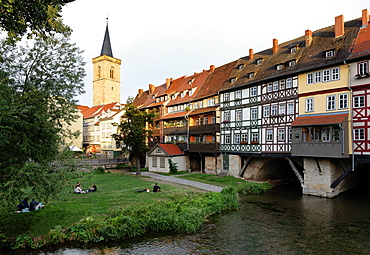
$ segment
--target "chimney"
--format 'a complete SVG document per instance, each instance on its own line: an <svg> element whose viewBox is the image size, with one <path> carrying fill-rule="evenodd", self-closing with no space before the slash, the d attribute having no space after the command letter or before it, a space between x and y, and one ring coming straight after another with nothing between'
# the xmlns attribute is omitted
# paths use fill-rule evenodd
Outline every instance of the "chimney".
<svg viewBox="0 0 370 255"><path fill-rule="evenodd" d="M166 78L166 89L168 89L171 83L171 79L170 78Z"/></svg>
<svg viewBox="0 0 370 255"><path fill-rule="evenodd" d="M369 13L367 9L363 9L365 10L362 10L362 27L364 27L368 25L369 21Z"/></svg>
<svg viewBox="0 0 370 255"><path fill-rule="evenodd" d="M253 49L249 49L249 60L252 60L253 58Z"/></svg>
<svg viewBox="0 0 370 255"><path fill-rule="evenodd" d="M138 92L138 96L141 97L143 93L143 89L139 89Z"/></svg>
<svg viewBox="0 0 370 255"><path fill-rule="evenodd" d="M155 87L153 84L149 84L149 94L150 94L154 93Z"/></svg>
<svg viewBox="0 0 370 255"><path fill-rule="evenodd" d="M210 67L210 72L214 72L215 68L214 64L213 66L212 64Z"/></svg>
<svg viewBox="0 0 370 255"><path fill-rule="evenodd" d="M305 45L306 47L310 46L310 45L312 41L312 31L310 30L306 30L305 33Z"/></svg>
<svg viewBox="0 0 370 255"><path fill-rule="evenodd" d="M278 40L277 39L273 39L273 46L272 50L273 54L277 53L278 47Z"/></svg>
<svg viewBox="0 0 370 255"><path fill-rule="evenodd" d="M335 38L340 37L338 36L343 36L344 34L344 19L343 15L341 15L336 17L335 18Z"/></svg>

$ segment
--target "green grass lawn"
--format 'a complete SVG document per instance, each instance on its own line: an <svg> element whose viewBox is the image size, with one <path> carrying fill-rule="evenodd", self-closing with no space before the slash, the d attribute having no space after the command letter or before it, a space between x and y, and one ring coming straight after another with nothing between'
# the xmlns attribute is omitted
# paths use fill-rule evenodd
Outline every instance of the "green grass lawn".
<svg viewBox="0 0 370 255"><path fill-rule="evenodd" d="M135 192L136 190L145 189L152 189L155 181L147 181L138 176L120 173L107 173L105 174L87 174L80 178L71 180L62 192L59 198L50 200L46 205L45 209L27 213L1 213L1 219L0 228L7 237L13 236L26 235L38 236L46 234L49 230L55 226L61 226L66 227L86 217L105 214L111 210L122 207L148 204L159 199L165 199L172 196L188 193L189 190L166 184L160 184L162 191L158 193L148 192ZM84 194L78 194L70 193L77 181L80 181L83 189L87 189L92 183L96 183L98 191Z"/></svg>

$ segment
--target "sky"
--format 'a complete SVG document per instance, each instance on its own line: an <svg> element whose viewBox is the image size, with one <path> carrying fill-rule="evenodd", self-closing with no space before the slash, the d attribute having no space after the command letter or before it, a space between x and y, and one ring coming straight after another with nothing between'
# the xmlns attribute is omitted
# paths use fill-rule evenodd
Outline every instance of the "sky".
<svg viewBox="0 0 370 255"><path fill-rule="evenodd" d="M210 65L220 66L236 60L249 54L249 49L253 49L255 53L272 47L272 42L274 38L278 39L279 44L302 36L307 29L313 31L333 25L336 16L343 15L345 21L361 17L363 8L370 10L370 2L366 0L312 0L308 1L276 0L255 1L247 0L189 0L185 1L163 0L76 0L63 7L62 14L63 21L73 29L71 40L76 43L79 48L84 51L83 56L86 62L85 93L77 98L80 105L92 106L92 59L99 56L101 51L108 16L109 31L113 56L122 60L121 69L121 103L125 103L129 96L135 97L139 89L148 90L148 85L153 84L157 86L165 83L166 78L176 78L209 69Z"/></svg>

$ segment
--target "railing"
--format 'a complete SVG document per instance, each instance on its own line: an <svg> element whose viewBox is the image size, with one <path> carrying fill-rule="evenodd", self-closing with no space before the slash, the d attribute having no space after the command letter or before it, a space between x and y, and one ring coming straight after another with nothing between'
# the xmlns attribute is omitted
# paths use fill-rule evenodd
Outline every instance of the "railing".
<svg viewBox="0 0 370 255"><path fill-rule="evenodd" d="M163 129L163 133L164 135L181 134L186 134L187 132L187 127L185 126L181 127L171 127L165 128Z"/></svg>
<svg viewBox="0 0 370 255"><path fill-rule="evenodd" d="M199 134L212 133L219 132L220 130L220 125L219 123L216 123L212 124L200 125L194 126L190 126L189 129L190 134Z"/></svg>
<svg viewBox="0 0 370 255"><path fill-rule="evenodd" d="M219 150L220 146L220 144L218 143L190 143L189 146L189 152L215 152Z"/></svg>

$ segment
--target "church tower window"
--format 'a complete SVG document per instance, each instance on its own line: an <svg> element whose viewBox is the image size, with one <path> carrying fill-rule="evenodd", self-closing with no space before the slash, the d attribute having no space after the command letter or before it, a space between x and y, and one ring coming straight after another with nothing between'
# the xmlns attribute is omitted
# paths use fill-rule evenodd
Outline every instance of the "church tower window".
<svg viewBox="0 0 370 255"><path fill-rule="evenodd" d="M114 68L113 65L110 69L110 78L114 79Z"/></svg>

